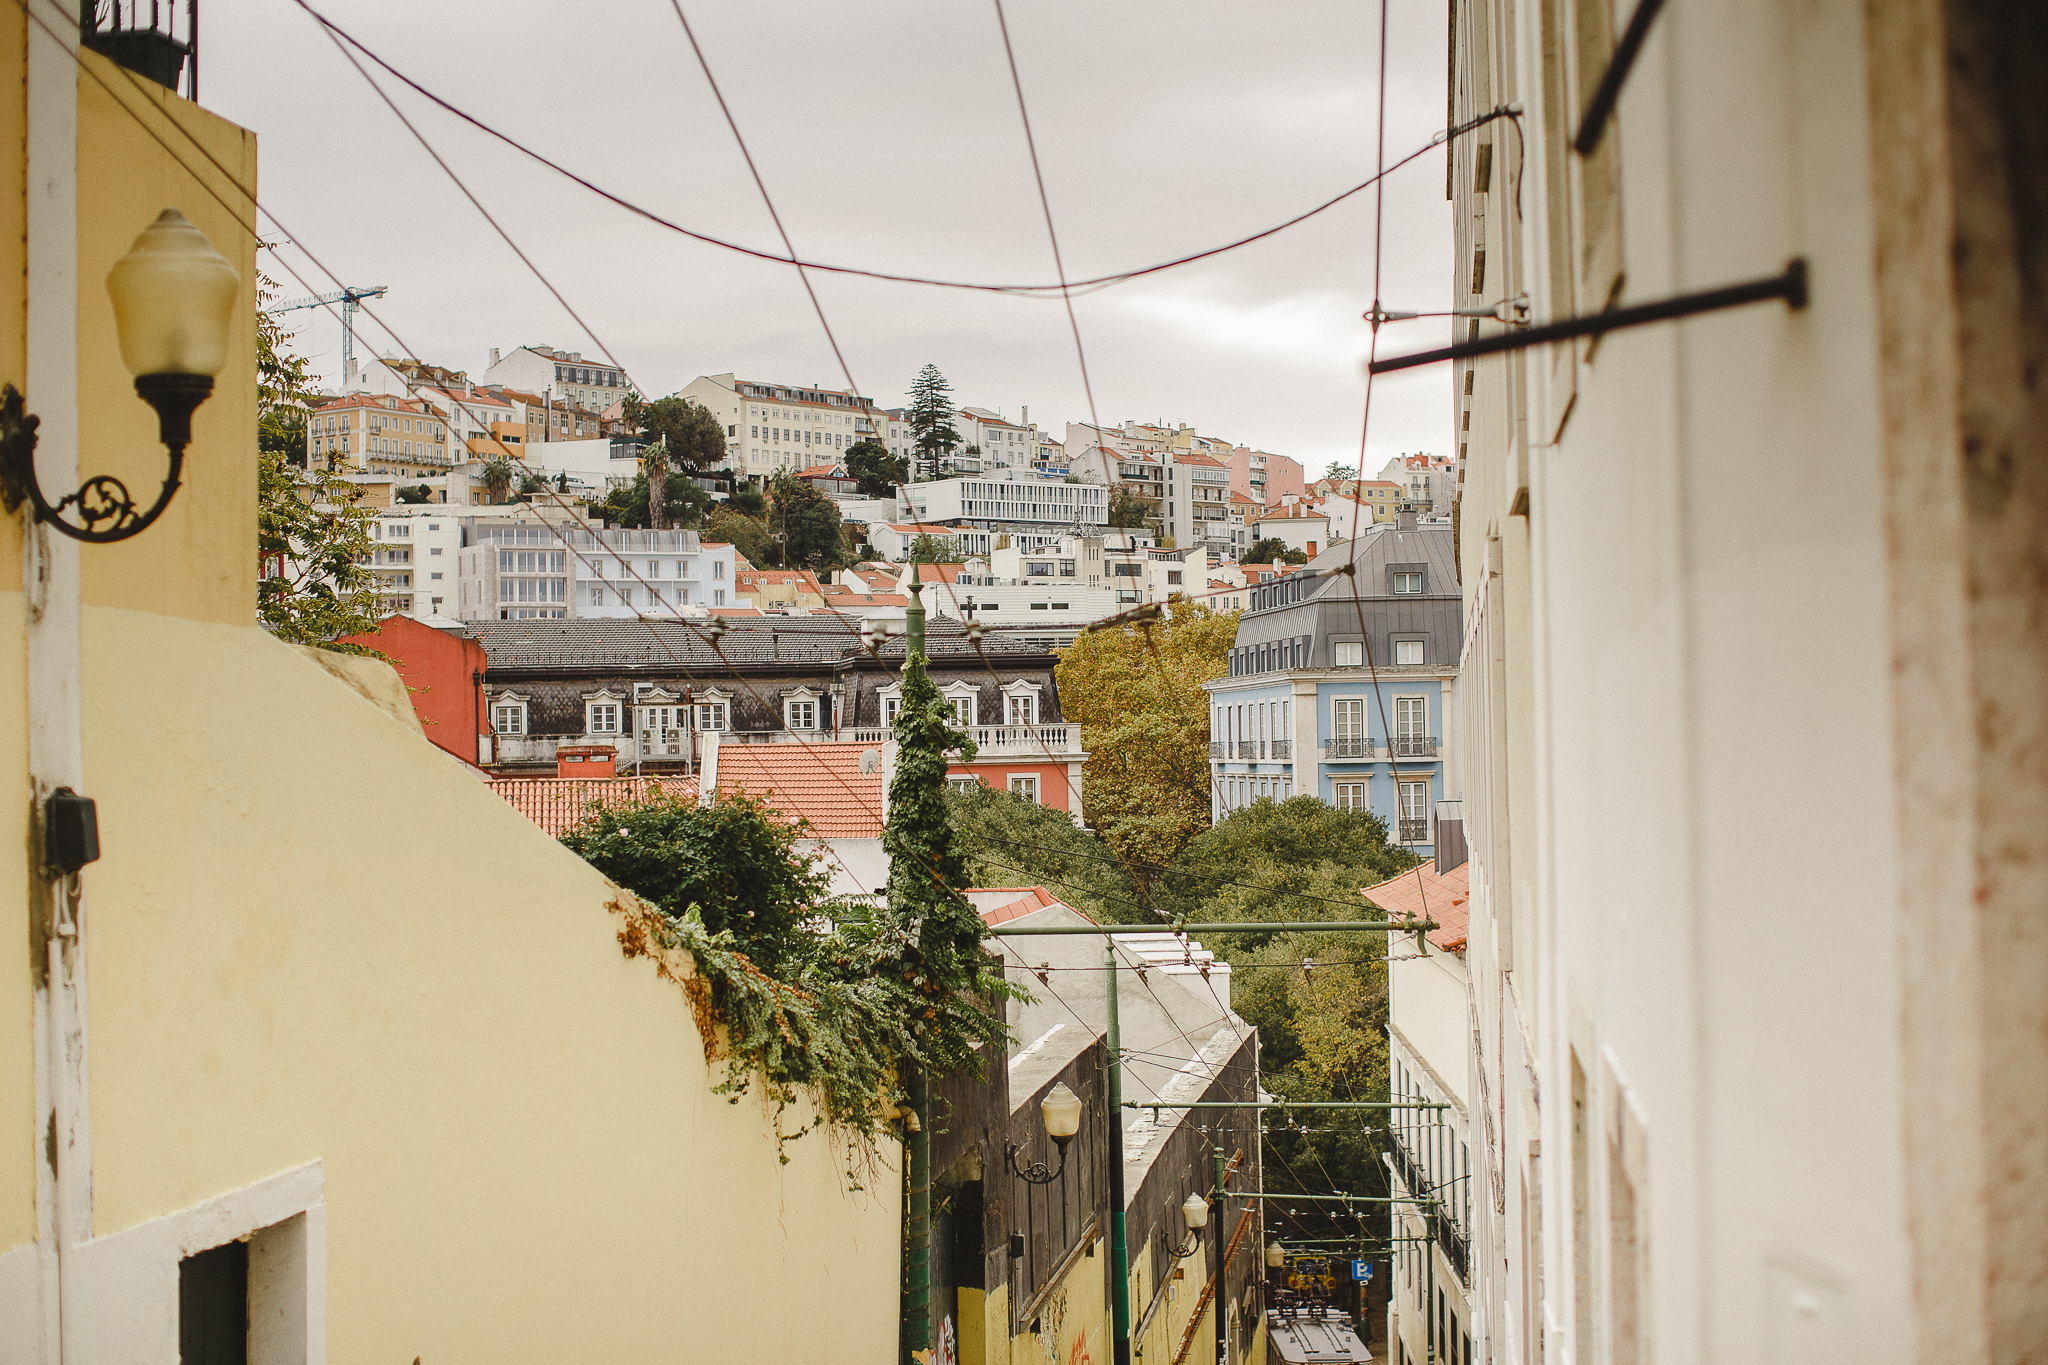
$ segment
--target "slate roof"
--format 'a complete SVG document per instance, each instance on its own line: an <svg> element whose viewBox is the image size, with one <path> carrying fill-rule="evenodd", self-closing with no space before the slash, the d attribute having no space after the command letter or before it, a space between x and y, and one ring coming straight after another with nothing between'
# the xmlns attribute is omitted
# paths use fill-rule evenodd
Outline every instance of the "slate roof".
<svg viewBox="0 0 2048 1365"><path fill-rule="evenodd" d="M491 670L558 669L606 670L626 666L679 666L717 671L725 667L783 667L806 664L827 665L853 654L865 654L858 635L843 617L725 617L720 618L726 629L715 649L705 623L687 620L663 621L589 619L470 622L469 629L485 650ZM936 615L927 623L927 651L932 659L977 659L960 620ZM981 651L989 656L1044 656L1041 648L989 633L982 638ZM905 649L900 638L893 638L881 648L882 658L900 663Z"/></svg>
<svg viewBox="0 0 2048 1365"><path fill-rule="evenodd" d="M878 746L847 742L808 741L764 744L719 744L715 785L720 792L739 791L760 798L782 816L808 822L810 836L824 839L879 838L883 827L884 792ZM862 756L875 753L874 773L862 773Z"/></svg>

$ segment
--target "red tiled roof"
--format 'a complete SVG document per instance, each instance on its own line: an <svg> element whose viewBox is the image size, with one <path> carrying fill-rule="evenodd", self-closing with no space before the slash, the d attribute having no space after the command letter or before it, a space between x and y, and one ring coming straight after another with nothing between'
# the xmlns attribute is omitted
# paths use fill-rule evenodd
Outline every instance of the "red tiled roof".
<svg viewBox="0 0 2048 1365"><path fill-rule="evenodd" d="M694 778L638 778L623 777L610 779L542 778L493 778L488 786L552 837L558 837L590 814L593 804L604 807L637 804L660 792L681 801L695 802L700 788Z"/></svg>
<svg viewBox="0 0 2048 1365"><path fill-rule="evenodd" d="M938 536L952 536L958 534L954 528L939 525L921 524L901 524L889 523L889 528L899 533L912 534L930 534Z"/></svg>
<svg viewBox="0 0 2048 1365"><path fill-rule="evenodd" d="M923 583L936 583L957 584L960 575L965 568L964 564L954 563L950 564L921 564L917 566L919 580ZM907 569L897 585L903 587L908 585L910 579Z"/></svg>
<svg viewBox="0 0 2048 1365"><path fill-rule="evenodd" d="M707 609L713 617L762 617L766 614L758 608L744 607L712 607Z"/></svg>
<svg viewBox="0 0 2048 1365"><path fill-rule="evenodd" d="M879 746L844 742L817 742L720 744L717 756L717 784L719 791L741 791L764 800L771 808L790 819L808 821L811 836L821 838L874 838L882 833L884 788L878 763L874 773L861 772L861 755L873 750L879 758Z"/></svg>
<svg viewBox="0 0 2048 1365"><path fill-rule="evenodd" d="M1364 889L1365 896L1392 918L1407 917L1433 919L1440 927L1425 933L1430 944L1448 951L1464 952L1466 946L1469 920L1469 861L1443 876L1436 875L1434 860L1386 881Z"/></svg>
<svg viewBox="0 0 2048 1365"><path fill-rule="evenodd" d="M1065 903L1040 886L1000 888L969 888L965 893L979 909L980 916L987 925L995 926Z"/></svg>

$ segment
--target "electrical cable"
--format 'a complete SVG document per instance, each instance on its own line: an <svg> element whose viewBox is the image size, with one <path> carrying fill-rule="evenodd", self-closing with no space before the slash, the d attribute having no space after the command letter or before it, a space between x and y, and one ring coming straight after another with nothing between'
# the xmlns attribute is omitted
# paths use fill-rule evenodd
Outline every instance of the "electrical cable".
<svg viewBox="0 0 2048 1365"><path fill-rule="evenodd" d="M940 279L804 260L792 251L784 257L690 229L604 188L469 113L400 70L304 0L293 0L306 14L422 98L525 157L604 200L666 230L705 244L770 263L890 282L1050 299L1060 297L1062 288L1072 291L1091 290L1170 270L1232 251L1275 235L1323 213L1373 186L1374 180L1366 180L1305 211L1268 228L1218 246L1142 267L1058 284L999 284ZM1434 133L1428 143L1380 170L1375 177L1397 171L1457 135L1509 114L1498 109L1466 123Z"/></svg>

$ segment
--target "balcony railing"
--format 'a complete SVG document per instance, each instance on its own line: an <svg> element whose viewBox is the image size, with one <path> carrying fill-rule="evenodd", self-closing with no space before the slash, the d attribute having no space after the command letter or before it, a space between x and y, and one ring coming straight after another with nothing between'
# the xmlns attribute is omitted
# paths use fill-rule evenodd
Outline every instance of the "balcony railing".
<svg viewBox="0 0 2048 1365"><path fill-rule="evenodd" d="M1467 1236L1447 1207L1440 1205L1434 1217L1425 1216L1425 1225L1430 1227L1438 1246L1463 1282L1469 1282L1469 1252ZM1420 1162L1409 1150L1397 1131L1390 1145L1390 1157L1402 1181L1412 1195L1426 1198L1437 1193Z"/></svg>
<svg viewBox="0 0 2048 1365"><path fill-rule="evenodd" d="M1439 744L1438 738L1431 736L1397 736L1393 741L1394 758L1424 757L1432 758L1437 755Z"/></svg>
<svg viewBox="0 0 2048 1365"><path fill-rule="evenodd" d="M139 0L112 0L108 3L82 6L80 42L121 66L178 93L182 76L185 98L197 102L197 54L195 0L151 0L146 6Z"/></svg>
<svg viewBox="0 0 2048 1365"><path fill-rule="evenodd" d="M1210 756L1212 760L1220 760L1226 758L1226 744L1222 741L1212 740L1209 747Z"/></svg>
<svg viewBox="0 0 2048 1365"><path fill-rule="evenodd" d="M1429 819L1425 818L1404 818L1399 819L1398 840L1403 843L1430 843Z"/></svg>
<svg viewBox="0 0 2048 1365"><path fill-rule="evenodd" d="M1255 761L1261 758L1260 745L1258 741L1239 741L1236 745L1236 757L1241 760L1250 760Z"/></svg>
<svg viewBox="0 0 2048 1365"><path fill-rule="evenodd" d="M1326 759L1372 759L1379 755L1379 741L1361 737L1341 737L1326 741L1324 748Z"/></svg>
<svg viewBox="0 0 2048 1365"><path fill-rule="evenodd" d="M1270 741L1269 749L1271 758L1275 760L1287 760L1291 758L1291 741L1285 740Z"/></svg>

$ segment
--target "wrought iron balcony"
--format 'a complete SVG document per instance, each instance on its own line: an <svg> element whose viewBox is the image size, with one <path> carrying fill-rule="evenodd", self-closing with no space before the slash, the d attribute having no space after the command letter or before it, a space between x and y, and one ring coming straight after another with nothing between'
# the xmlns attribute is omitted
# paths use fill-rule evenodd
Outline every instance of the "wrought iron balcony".
<svg viewBox="0 0 2048 1365"><path fill-rule="evenodd" d="M1287 760L1291 758L1291 741L1285 740L1276 740L1269 743L1270 757L1275 760Z"/></svg>
<svg viewBox="0 0 2048 1365"><path fill-rule="evenodd" d="M1223 760L1226 756L1226 745L1224 741L1212 740L1209 747L1209 752L1211 760Z"/></svg>
<svg viewBox="0 0 2048 1365"><path fill-rule="evenodd" d="M1415 819L1411 818L1403 818L1399 820L1398 841L1404 843L1430 843L1430 821L1426 818Z"/></svg>
<svg viewBox="0 0 2048 1365"><path fill-rule="evenodd" d="M1255 761L1261 758L1260 745L1258 741L1245 740L1237 742L1237 759Z"/></svg>
<svg viewBox="0 0 2048 1365"><path fill-rule="evenodd" d="M1394 758L1422 757L1433 758L1438 754L1439 741L1437 737L1429 736L1398 736L1392 741Z"/></svg>
<svg viewBox="0 0 2048 1365"><path fill-rule="evenodd" d="M1362 737L1341 737L1325 741L1324 756L1329 759L1371 759L1378 756L1380 746L1376 740Z"/></svg>
<svg viewBox="0 0 2048 1365"><path fill-rule="evenodd" d="M197 102L196 0L114 0L95 0L81 6L80 43L119 65ZM180 92L181 76L186 87Z"/></svg>

